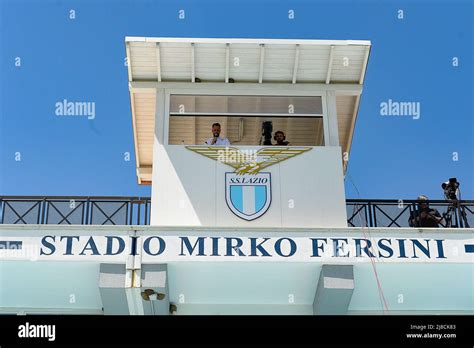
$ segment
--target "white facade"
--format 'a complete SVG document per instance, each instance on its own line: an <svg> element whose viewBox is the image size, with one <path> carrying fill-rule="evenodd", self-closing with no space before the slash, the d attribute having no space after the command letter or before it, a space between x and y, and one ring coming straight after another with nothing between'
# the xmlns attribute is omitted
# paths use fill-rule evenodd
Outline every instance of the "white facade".
<svg viewBox="0 0 474 348"><path fill-rule="evenodd" d="M347 223L340 148L336 147L316 147L296 157L270 167L265 172L271 173L271 204L267 212L259 218L252 221L243 220L232 213L226 202L225 174L233 171L229 166L199 155L183 146L175 145L168 146L156 144L154 154L153 190L152 201L151 224L165 226L189 226L248 227L252 226L269 227L344 227ZM244 147L250 151L261 147Z"/></svg>

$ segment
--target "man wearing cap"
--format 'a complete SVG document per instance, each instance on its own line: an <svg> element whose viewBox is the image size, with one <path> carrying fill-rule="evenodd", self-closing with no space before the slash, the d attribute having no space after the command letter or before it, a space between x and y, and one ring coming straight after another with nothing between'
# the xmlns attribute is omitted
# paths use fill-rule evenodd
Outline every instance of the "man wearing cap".
<svg viewBox="0 0 474 348"><path fill-rule="evenodd" d="M417 200L418 200L418 209L417 209L410 213L410 217L408 221L410 227L435 227L433 228L439 227L439 225L443 219L440 214L436 209L429 208L429 201L428 197L424 195L420 195Z"/></svg>

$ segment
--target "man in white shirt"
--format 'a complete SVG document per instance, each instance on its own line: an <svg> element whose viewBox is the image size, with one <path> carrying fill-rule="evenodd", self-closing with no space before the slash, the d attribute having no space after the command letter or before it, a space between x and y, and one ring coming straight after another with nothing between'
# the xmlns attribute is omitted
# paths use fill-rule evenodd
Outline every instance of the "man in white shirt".
<svg viewBox="0 0 474 348"><path fill-rule="evenodd" d="M214 123L212 126L212 131L213 137L212 137L205 141L205 144L210 145L221 145L225 146L226 145L230 145L229 139L225 138L221 138L220 135L221 129L221 125L218 123Z"/></svg>

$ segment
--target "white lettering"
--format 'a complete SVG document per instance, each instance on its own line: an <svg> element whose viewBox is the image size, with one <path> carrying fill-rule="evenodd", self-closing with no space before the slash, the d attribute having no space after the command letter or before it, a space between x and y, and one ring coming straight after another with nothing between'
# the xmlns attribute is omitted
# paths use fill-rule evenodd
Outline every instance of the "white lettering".
<svg viewBox="0 0 474 348"><path fill-rule="evenodd" d="M26 324L18 326L18 338L48 338L48 341L55 341L55 325L41 325L29 324L29 322L24 323Z"/></svg>

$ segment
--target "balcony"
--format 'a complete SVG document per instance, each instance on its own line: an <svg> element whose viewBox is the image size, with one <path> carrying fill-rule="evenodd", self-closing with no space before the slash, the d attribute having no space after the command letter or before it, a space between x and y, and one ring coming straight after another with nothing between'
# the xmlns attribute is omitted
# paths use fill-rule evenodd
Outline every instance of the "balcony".
<svg viewBox="0 0 474 348"><path fill-rule="evenodd" d="M0 196L0 224L26 224L101 225L149 225L151 201L150 197L105 197L71 196ZM416 209L417 200L346 199L346 206L348 227L409 227L408 220L410 213ZM431 200L429 206L436 209L443 215L451 204L453 208L451 227L464 228L474 225L474 200L466 200L458 201L456 205L448 201L442 200ZM440 227L448 227L444 223ZM465 218L461 218L464 212Z"/></svg>

